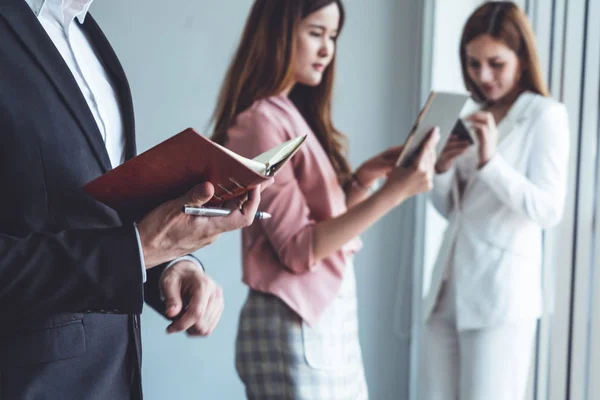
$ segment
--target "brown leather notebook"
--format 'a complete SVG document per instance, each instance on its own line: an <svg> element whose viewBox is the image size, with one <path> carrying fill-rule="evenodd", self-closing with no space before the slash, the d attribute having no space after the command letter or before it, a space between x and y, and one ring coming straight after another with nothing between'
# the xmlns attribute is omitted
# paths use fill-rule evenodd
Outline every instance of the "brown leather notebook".
<svg viewBox="0 0 600 400"><path fill-rule="evenodd" d="M96 199L128 217L137 220L162 203L185 194L195 185L204 182L211 182L215 188L215 195L207 205L217 206L254 188L274 175L294 154L305 140L305 136L296 138L282 144L252 159L245 158L213 142L192 129L188 128L85 185L84 191Z"/></svg>

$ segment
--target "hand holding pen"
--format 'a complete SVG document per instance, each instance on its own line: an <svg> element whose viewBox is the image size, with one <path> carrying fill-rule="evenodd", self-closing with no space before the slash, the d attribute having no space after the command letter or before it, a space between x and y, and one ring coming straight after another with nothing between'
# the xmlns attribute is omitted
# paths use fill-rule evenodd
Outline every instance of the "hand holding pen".
<svg viewBox="0 0 600 400"><path fill-rule="evenodd" d="M191 218L182 212L184 205L191 205L201 207L210 201L214 195L214 187L209 183L198 184L184 195L178 198L165 202L151 211L138 222L137 226L143 252L144 264L148 269L195 251L214 242L221 233L227 232L250 226L254 220L260 201L260 192L273 181L270 180L251 190L242 198L226 203L227 208L233 209L228 215L218 218Z"/></svg>

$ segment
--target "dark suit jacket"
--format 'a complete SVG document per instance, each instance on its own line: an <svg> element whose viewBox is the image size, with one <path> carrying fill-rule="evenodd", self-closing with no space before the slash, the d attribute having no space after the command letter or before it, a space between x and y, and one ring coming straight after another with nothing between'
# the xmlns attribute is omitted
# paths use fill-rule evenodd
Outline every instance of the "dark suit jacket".
<svg viewBox="0 0 600 400"><path fill-rule="evenodd" d="M144 292L140 257L133 224L83 193L82 186L110 169L110 162L96 123L76 82L61 56L24 0L0 0L0 400L15 399L118 399L141 398L140 362L141 358L139 317L144 299L159 310L158 278L164 266L150 270ZM125 74L111 47L92 17L88 14L83 27L99 54L117 89L127 138L126 157L135 156L134 119L131 95Z"/></svg>

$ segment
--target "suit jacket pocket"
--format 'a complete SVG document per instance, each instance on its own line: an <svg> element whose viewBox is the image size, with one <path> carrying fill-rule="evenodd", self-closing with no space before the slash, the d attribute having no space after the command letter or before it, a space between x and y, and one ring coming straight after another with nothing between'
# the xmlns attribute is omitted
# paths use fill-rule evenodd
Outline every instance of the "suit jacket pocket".
<svg viewBox="0 0 600 400"><path fill-rule="evenodd" d="M0 338L0 370L7 368L46 363L76 357L84 353L86 348L85 334L82 320L76 320L62 324L36 330L30 330L13 333L9 336Z"/></svg>

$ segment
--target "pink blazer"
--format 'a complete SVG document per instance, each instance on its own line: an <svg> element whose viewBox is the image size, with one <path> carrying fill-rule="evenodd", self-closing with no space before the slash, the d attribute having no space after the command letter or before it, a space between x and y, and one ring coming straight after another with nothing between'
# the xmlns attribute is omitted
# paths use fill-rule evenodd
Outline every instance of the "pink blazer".
<svg viewBox="0 0 600 400"><path fill-rule="evenodd" d="M226 146L241 155L251 158L288 140L306 134L307 140L293 158L277 173L274 184L263 192L260 210L271 213L272 219L258 221L242 231L243 282L253 289L278 296L305 321L311 325L315 324L325 309L338 294L348 259L363 246L358 237L350 241L332 255L319 261L315 261L313 251L313 233L315 224L346 212L345 194L338 181L333 167L317 138L292 102L286 96L278 96L258 101L250 108L239 115L234 126L229 129Z"/></svg>

